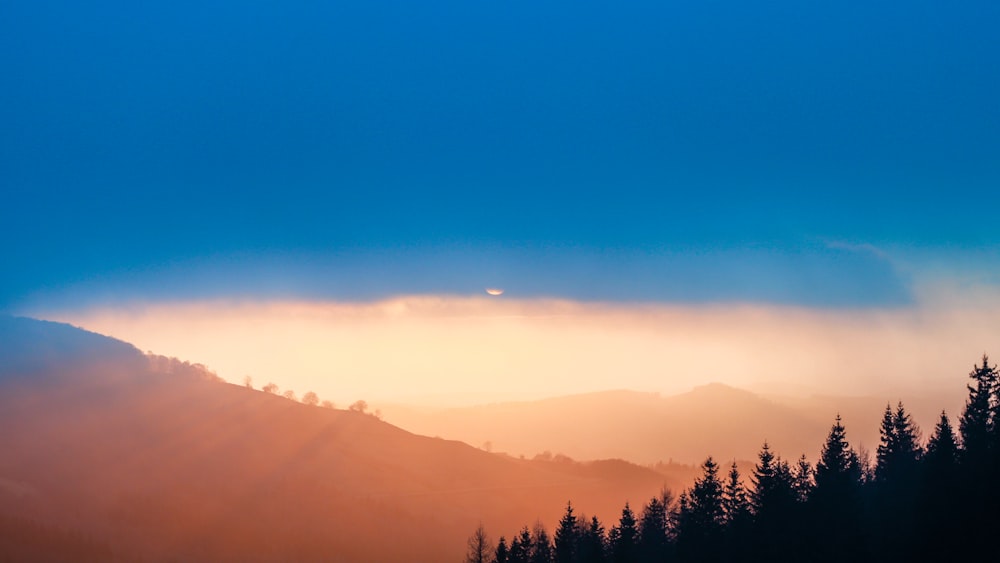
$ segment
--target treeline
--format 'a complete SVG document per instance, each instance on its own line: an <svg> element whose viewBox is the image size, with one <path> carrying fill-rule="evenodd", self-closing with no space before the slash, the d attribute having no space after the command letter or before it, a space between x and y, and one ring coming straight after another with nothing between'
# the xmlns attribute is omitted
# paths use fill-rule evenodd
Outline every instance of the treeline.
<svg viewBox="0 0 1000 563"><path fill-rule="evenodd" d="M540 522L509 538L501 536L495 545L481 525L469 539L466 561L480 563L589 563L767 561L952 561L975 557L988 561L1000 551L996 538L1000 527L1000 387L997 368L984 356L971 372L967 399L956 432L944 411L926 443L903 403L886 407L880 429L881 440L873 459L851 447L838 414L814 466L803 456L794 461L785 460L764 443L748 480L741 475L734 463L726 470L709 456L693 486L675 497L666 491L648 501L637 513L626 503L617 522L608 529L597 517L578 517L570 503L551 536Z"/></svg>

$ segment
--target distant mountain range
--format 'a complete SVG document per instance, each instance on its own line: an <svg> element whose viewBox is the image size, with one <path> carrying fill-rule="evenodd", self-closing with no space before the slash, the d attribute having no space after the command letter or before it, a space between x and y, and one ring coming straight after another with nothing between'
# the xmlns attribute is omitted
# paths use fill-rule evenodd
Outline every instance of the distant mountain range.
<svg viewBox="0 0 1000 563"><path fill-rule="evenodd" d="M666 486L679 489L690 476L681 472L674 476L619 460L580 463L564 459L530 460L488 452L457 441L416 435L362 413L311 406L259 391L225 383L199 365L142 353L131 345L65 325L22 318L0 317L0 517L0 525L14 516L105 543L117 559L212 561L334 560L343 561L459 561L467 537L480 521L497 534L515 532L521 524L539 519L551 529L569 499L580 512L615 519L626 499L639 506ZM0 543L10 553L55 560L72 559L55 545L29 548L0 529Z"/></svg>
<svg viewBox="0 0 1000 563"><path fill-rule="evenodd" d="M851 442L874 452L879 440L878 427L885 405L902 399L916 420L929 432L943 408L954 417L959 413L964 401L964 386L958 380L954 396L905 395L900 397L842 396L785 397L760 395L717 383L700 386L686 393L670 396L622 390L599 392L523 402L508 402L461 408L425 408L394 404L378 405L387 421L413 432L456 440L529 459L540 453L562 454L577 459L620 458L643 464L672 461L684 464L699 464L710 454L718 460L755 460L764 441L785 458L795 459L804 453L813 462L838 412L842 416Z"/></svg>

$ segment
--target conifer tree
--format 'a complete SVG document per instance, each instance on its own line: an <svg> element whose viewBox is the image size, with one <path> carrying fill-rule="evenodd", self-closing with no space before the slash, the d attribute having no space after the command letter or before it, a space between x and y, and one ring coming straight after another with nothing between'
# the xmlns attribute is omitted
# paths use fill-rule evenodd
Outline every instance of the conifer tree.
<svg viewBox="0 0 1000 563"><path fill-rule="evenodd" d="M532 534L532 543L530 563L552 563L554 554L551 540L544 526L541 522L536 522Z"/></svg>
<svg viewBox="0 0 1000 563"><path fill-rule="evenodd" d="M741 480L740 474L735 459L731 465L723 492L723 509L726 526L731 526L738 522L744 521L748 519L750 514L750 503L749 496Z"/></svg>
<svg viewBox="0 0 1000 563"><path fill-rule="evenodd" d="M638 549L639 561L661 561L666 558L669 544L668 533L668 518L666 506L660 498L654 496L644 508L639 522L638 535Z"/></svg>
<svg viewBox="0 0 1000 563"><path fill-rule="evenodd" d="M500 536L497 545L494 559L494 563L509 563L509 550L504 536Z"/></svg>
<svg viewBox="0 0 1000 563"><path fill-rule="evenodd" d="M961 531L965 523L956 517L957 500L961 498L958 491L958 477L959 449L954 430L946 413L942 411L939 420L928 442L925 455L922 460L922 470L918 509L919 515L920 548L929 560L944 560L956 558L957 552L953 539L965 536Z"/></svg>
<svg viewBox="0 0 1000 563"><path fill-rule="evenodd" d="M746 560L748 545L751 535L751 529L752 519L750 497L742 481L737 465L734 459L729 472L723 492L723 509L725 520L724 560L729 561Z"/></svg>
<svg viewBox="0 0 1000 563"><path fill-rule="evenodd" d="M799 503L803 503L807 502L811 494L813 487L813 469L811 465L804 454L799 459L793 470L792 479L796 499Z"/></svg>
<svg viewBox="0 0 1000 563"><path fill-rule="evenodd" d="M573 514L573 509L571 503L567 501L566 511L555 533L555 559L556 563L573 563L576 561L579 541L577 517Z"/></svg>
<svg viewBox="0 0 1000 563"><path fill-rule="evenodd" d="M723 504L723 486L718 476L718 466L710 456L702 465L703 475L695 481L682 504L678 520L679 527L677 549L682 558L687 559L695 558L701 561L714 561L720 559L725 518Z"/></svg>
<svg viewBox="0 0 1000 563"><path fill-rule="evenodd" d="M524 526L518 535L514 537L510 547L508 559L509 563L530 563L532 548L532 540L531 533L528 527Z"/></svg>
<svg viewBox="0 0 1000 563"><path fill-rule="evenodd" d="M635 516L627 501L618 524L612 528L609 540L612 556L612 560L616 563L631 563L637 560L636 545L638 535Z"/></svg>
<svg viewBox="0 0 1000 563"><path fill-rule="evenodd" d="M959 426L962 442L962 456L965 467L969 469L983 468L987 459L992 425L992 414L996 392L997 372L996 366L989 366L988 356L984 354L981 365L975 365L969 375L974 384L967 385L968 396Z"/></svg>
<svg viewBox="0 0 1000 563"><path fill-rule="evenodd" d="M887 404L880 430L880 443L877 449L875 473L875 482L884 487L889 484L897 488L912 486L911 480L915 478L922 450L919 444L919 430L900 401L894 412Z"/></svg>
<svg viewBox="0 0 1000 563"><path fill-rule="evenodd" d="M821 550L817 554L817 560L833 561L854 560L866 558L867 550L862 522L861 487L861 465L858 455L850 446L846 438L846 432L839 413L824 445L814 473L815 486L811 502L816 517L812 522Z"/></svg>
<svg viewBox="0 0 1000 563"><path fill-rule="evenodd" d="M605 535L605 530L596 516L591 518L588 526L585 526L580 538L579 561L582 563L603 563L606 561L607 541Z"/></svg>

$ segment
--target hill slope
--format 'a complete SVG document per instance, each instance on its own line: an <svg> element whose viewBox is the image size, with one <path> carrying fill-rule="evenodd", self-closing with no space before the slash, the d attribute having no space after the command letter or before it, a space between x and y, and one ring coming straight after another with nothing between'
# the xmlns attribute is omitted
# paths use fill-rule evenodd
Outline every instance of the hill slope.
<svg viewBox="0 0 1000 563"><path fill-rule="evenodd" d="M489 530L508 534L538 517L551 528L568 498L580 511L612 518L626 499L641 504L666 484L663 475L625 462L584 463L528 461L482 451L464 443L415 435L364 414L309 406L269 394L223 383L199 366L143 354L129 345L63 325L0 317L0 441L0 511L79 532L108 544L120 559L139 557L149 560L230 560L439 561L460 559L466 536L481 520Z"/></svg>

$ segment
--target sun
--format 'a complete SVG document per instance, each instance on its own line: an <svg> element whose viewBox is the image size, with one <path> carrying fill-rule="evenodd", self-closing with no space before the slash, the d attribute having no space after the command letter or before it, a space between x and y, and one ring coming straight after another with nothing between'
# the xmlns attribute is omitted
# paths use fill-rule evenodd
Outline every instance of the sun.
<svg viewBox="0 0 1000 563"><path fill-rule="evenodd" d="M500 288L486 288L485 290L489 295L494 296L498 296L503 294L504 290Z"/></svg>

